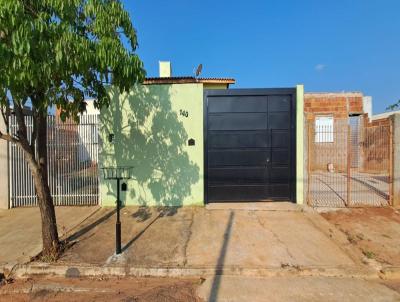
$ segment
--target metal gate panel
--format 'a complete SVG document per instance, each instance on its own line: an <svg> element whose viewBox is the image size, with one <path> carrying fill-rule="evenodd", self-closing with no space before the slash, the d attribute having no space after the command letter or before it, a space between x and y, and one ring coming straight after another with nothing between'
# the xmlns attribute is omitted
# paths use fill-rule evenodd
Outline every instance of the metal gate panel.
<svg viewBox="0 0 400 302"><path fill-rule="evenodd" d="M57 116L48 116L47 150L48 162L48 181L54 204L57 205L95 205L99 203L99 179L98 166L99 144L99 117L96 113L95 115L84 115L80 116L80 122L76 123L72 121L62 122ZM37 198L35 193L34 182L29 168L22 150L16 144L9 144L10 190L10 207L37 206ZM15 135L18 129L16 118L13 114L10 118L10 130L11 134ZM33 121L32 116L26 116L25 120L27 127L28 138L30 138L32 131Z"/></svg>
<svg viewBox="0 0 400 302"><path fill-rule="evenodd" d="M294 200L295 156L295 89L231 89L227 90L206 90L204 99L205 170L205 190L206 202L225 201Z"/></svg>

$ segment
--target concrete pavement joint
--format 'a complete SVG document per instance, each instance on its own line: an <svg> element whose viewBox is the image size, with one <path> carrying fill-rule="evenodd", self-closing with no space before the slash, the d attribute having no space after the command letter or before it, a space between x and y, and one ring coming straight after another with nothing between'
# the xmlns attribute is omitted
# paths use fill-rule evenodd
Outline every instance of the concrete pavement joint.
<svg viewBox="0 0 400 302"><path fill-rule="evenodd" d="M187 262L187 251L188 245L192 235L192 228L194 221L194 211L192 211L191 214L191 219L189 224L188 233L187 239L185 240L184 247L184 257L183 266L186 266Z"/></svg>
<svg viewBox="0 0 400 302"><path fill-rule="evenodd" d="M263 229L269 231L273 236L284 248L289 257L294 261L295 261L295 259L291 252L290 252L288 247L279 237L275 232L265 226L266 225L262 222L260 217L259 217L256 212L255 216L256 215L258 223L262 226ZM284 265L283 263L282 265Z"/></svg>

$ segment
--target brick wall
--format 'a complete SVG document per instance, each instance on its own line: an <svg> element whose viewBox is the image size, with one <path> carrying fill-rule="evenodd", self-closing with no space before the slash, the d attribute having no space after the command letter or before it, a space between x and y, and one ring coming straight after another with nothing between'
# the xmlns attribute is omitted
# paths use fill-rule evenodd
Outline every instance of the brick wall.
<svg viewBox="0 0 400 302"><path fill-rule="evenodd" d="M334 141L331 143L320 143L310 142L312 147L309 151L312 159L311 161L313 170L322 170L326 171L328 163L332 163L337 171L346 171L347 165L348 124L349 115L354 114L363 114L363 93L355 92L350 93L305 93L304 98L304 108L306 121L312 128L312 135L315 136L314 129L314 121L316 116L321 115L332 115L334 119ZM314 137L310 137L313 141Z"/></svg>
<svg viewBox="0 0 400 302"><path fill-rule="evenodd" d="M316 171L326 171L329 163L333 164L334 167L337 172L345 172L347 169L347 154L348 132L348 125L346 119L336 119L334 122L333 138L333 142L325 143L319 143L315 142L316 131L313 121L309 121L309 131L310 135L309 148L308 147L309 152L310 166L311 170Z"/></svg>
<svg viewBox="0 0 400 302"><path fill-rule="evenodd" d="M304 93L304 109L306 116L306 120L313 120L316 115L323 115L332 114L335 119L347 119L350 114L363 114L363 97L362 93L355 92L353 93Z"/></svg>
<svg viewBox="0 0 400 302"><path fill-rule="evenodd" d="M391 135L390 130L391 118L384 118L376 120L370 120L367 115L364 115L364 121L363 125L361 153L362 165L361 167L363 172L374 173L389 173L390 165L390 143Z"/></svg>

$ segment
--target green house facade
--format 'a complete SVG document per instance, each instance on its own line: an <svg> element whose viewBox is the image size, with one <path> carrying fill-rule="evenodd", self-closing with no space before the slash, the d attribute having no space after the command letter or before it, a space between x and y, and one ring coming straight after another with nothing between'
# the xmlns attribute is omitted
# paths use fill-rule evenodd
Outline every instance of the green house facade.
<svg viewBox="0 0 400 302"><path fill-rule="evenodd" d="M110 167L131 167L130 173L131 178L125 181L127 190L121 193L121 202L126 205L171 206L203 206L206 202L208 189L207 180L207 148L206 144L207 132L205 123L208 112L205 106L205 96L207 91L225 90L234 91L236 89L229 89L229 85L234 83L234 79L181 77L170 77L168 71L159 78L149 78L142 84L138 85L128 94L121 94L115 89L110 89L111 103L109 108L102 109L100 116L100 133L101 143L99 168ZM303 86L298 86L294 89L295 115L295 145L291 145L296 158L303 158L303 126ZM291 189L294 193L293 201L299 203L303 202L303 161L301 160L294 163ZM116 181L104 179L101 173L100 182L101 205L106 206L115 206L116 194ZM222 96L221 101L229 104L246 103L239 97L231 101ZM235 113L227 113L228 118ZM237 174L233 168L233 178Z"/></svg>

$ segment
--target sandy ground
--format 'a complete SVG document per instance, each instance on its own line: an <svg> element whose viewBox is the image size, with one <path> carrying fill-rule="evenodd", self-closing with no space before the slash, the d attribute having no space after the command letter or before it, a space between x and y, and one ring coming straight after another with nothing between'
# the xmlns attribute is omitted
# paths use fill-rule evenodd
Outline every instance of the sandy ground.
<svg viewBox="0 0 400 302"><path fill-rule="evenodd" d="M365 257L370 259L374 259L384 265L389 265L400 266L400 211L392 208L365 208L361 209L346 209L334 212L322 213L321 215L345 234L350 242L361 250Z"/></svg>
<svg viewBox="0 0 400 302"><path fill-rule="evenodd" d="M13 301L17 302L28 301L93 301L150 302L173 302L194 302L203 301L196 295L196 289L201 283L201 279L132 278L127 278L119 279L115 278L95 279L86 279L34 278L36 279L20 280L0 287L0 301Z"/></svg>

